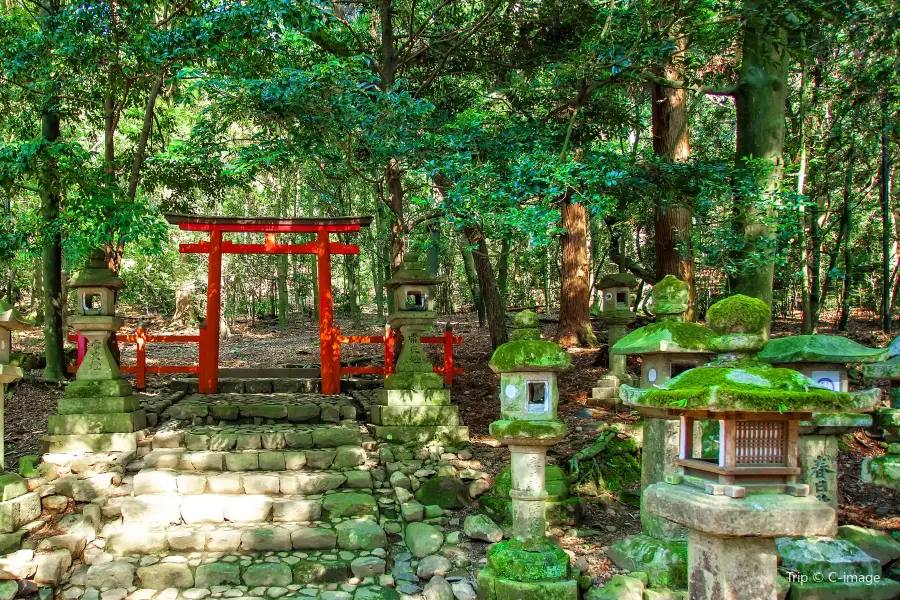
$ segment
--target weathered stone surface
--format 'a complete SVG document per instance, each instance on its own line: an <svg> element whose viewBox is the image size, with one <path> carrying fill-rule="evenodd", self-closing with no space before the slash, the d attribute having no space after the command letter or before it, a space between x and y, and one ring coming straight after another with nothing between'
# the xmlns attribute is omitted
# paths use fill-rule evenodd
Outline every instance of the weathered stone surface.
<svg viewBox="0 0 900 600"><path fill-rule="evenodd" d="M35 583L54 586L60 583L68 570L72 563L72 558L70 552L64 549L58 549L50 552L37 554L35 558L35 562L37 566L34 576Z"/></svg>
<svg viewBox="0 0 900 600"><path fill-rule="evenodd" d="M624 575L614 575L611 579L607 581L603 587L593 587L585 594L585 600L643 600L644 596L644 584L638 579Z"/></svg>
<svg viewBox="0 0 900 600"><path fill-rule="evenodd" d="M343 446L338 448L335 458L332 464L332 468L338 469L342 469L354 467L364 464L366 457L365 453L362 448L355 446Z"/></svg>
<svg viewBox="0 0 900 600"><path fill-rule="evenodd" d="M312 430L312 436L314 445L318 448L333 448L341 446L358 446L361 440L361 437L358 428L340 427L332 427L330 428L318 427Z"/></svg>
<svg viewBox="0 0 900 600"><path fill-rule="evenodd" d="M151 494L162 494L177 493L177 473L173 470L155 470L145 469L134 476L134 495Z"/></svg>
<svg viewBox="0 0 900 600"><path fill-rule="evenodd" d="M336 527L338 547L347 550L370 550L387 547L387 538L383 528L373 521L365 519L351 519L339 523Z"/></svg>
<svg viewBox="0 0 900 600"><path fill-rule="evenodd" d="M214 562L207 564L198 566L195 573L195 585L198 587L207 588L220 585L241 585L240 569L238 563Z"/></svg>
<svg viewBox="0 0 900 600"><path fill-rule="evenodd" d="M865 553L881 562L882 567L900 558L900 543L884 531L869 529L853 525L843 525L838 528L837 538L848 541L858 547Z"/></svg>
<svg viewBox="0 0 900 600"><path fill-rule="evenodd" d="M85 586L101 589L106 589L124 587L128 588L133 587L136 568L133 564L122 560L111 562L91 565L86 573Z"/></svg>
<svg viewBox="0 0 900 600"><path fill-rule="evenodd" d="M788 571L794 571L808 577L810 581L816 581L813 577L825 577L824 581L842 580L850 576L872 576L881 572L881 565L879 561L862 551L859 547L844 539L818 538L803 538L799 539L779 538L777 542L777 549L781 562L781 568Z"/></svg>
<svg viewBox="0 0 900 600"><path fill-rule="evenodd" d="M291 584L293 580L291 568L287 564L281 563L262 563L250 565L246 570L243 575L244 584L252 587L259 586L286 586Z"/></svg>
<svg viewBox="0 0 900 600"><path fill-rule="evenodd" d="M433 577L424 588L423 593L425 600L455 600L452 588L448 582L442 577Z"/></svg>
<svg viewBox="0 0 900 600"><path fill-rule="evenodd" d="M278 527L261 527L246 531L242 534L241 543L241 549L245 551L287 551L292 549L291 536L288 530Z"/></svg>
<svg viewBox="0 0 900 600"><path fill-rule="evenodd" d="M429 579L434 576L444 577L452 568L452 564L446 557L438 555L428 555L420 560L416 572L417 576L424 579Z"/></svg>
<svg viewBox="0 0 900 600"><path fill-rule="evenodd" d="M323 500L322 507L324 514L330 518L341 517L375 516L377 512L376 504L372 495L363 493L351 492L345 492L327 495Z"/></svg>
<svg viewBox="0 0 900 600"><path fill-rule="evenodd" d="M437 553L443 544L444 536L442 532L434 526L425 523L417 522L407 524L405 532L405 541L411 553L418 558Z"/></svg>
<svg viewBox="0 0 900 600"><path fill-rule="evenodd" d="M188 589L194 586L194 578L188 565L184 563L158 563L150 566L140 567L137 570L137 575L143 588L159 590L164 590L170 588Z"/></svg>
<svg viewBox="0 0 900 600"><path fill-rule="evenodd" d="M0 532L10 533L19 529L24 525L39 518L41 513L41 501L40 497L37 493L31 492L4 502L0 502Z"/></svg>
<svg viewBox="0 0 900 600"><path fill-rule="evenodd" d="M819 583L795 584L791 586L788 600L896 600L900 595L900 582L888 579L858 583L827 582Z"/></svg>
<svg viewBox="0 0 900 600"><path fill-rule="evenodd" d="M651 587L667 587L684 590L687 586L687 541L662 541L646 535L639 534L626 537L613 543L606 553L616 566L627 571L641 571L646 573Z"/></svg>
<svg viewBox="0 0 900 600"><path fill-rule="evenodd" d="M464 530L467 536L473 539L494 543L503 540L503 531L491 519L484 515L479 514L477 515L471 515L467 517L464 523Z"/></svg>
<svg viewBox="0 0 900 600"><path fill-rule="evenodd" d="M314 473L299 472L295 473L280 473L280 482L282 494L296 494L307 495L318 494L341 487L346 482L346 478L343 474L337 473L318 472Z"/></svg>
<svg viewBox="0 0 900 600"><path fill-rule="evenodd" d="M291 541L294 549L299 550L321 550L332 549L336 547L337 540L337 536L334 530L325 528L306 527L295 530L291 534Z"/></svg>
<svg viewBox="0 0 900 600"><path fill-rule="evenodd" d="M351 570L354 576L360 579L377 575L384 574L386 569L386 560L373 556L362 556L351 561Z"/></svg>
<svg viewBox="0 0 900 600"><path fill-rule="evenodd" d="M296 522L313 521L318 520L321 516L321 501L317 499L310 499L297 496L277 499L273 502L272 520L278 522Z"/></svg>
<svg viewBox="0 0 900 600"><path fill-rule="evenodd" d="M835 513L831 507L811 497L800 498L778 494L761 494L741 499L709 495L700 490L684 485L671 485L664 483L658 483L648 487L641 498L649 512L680 524L697 531L719 535L773 538L777 536L788 535L799 537L830 534L834 529Z"/></svg>

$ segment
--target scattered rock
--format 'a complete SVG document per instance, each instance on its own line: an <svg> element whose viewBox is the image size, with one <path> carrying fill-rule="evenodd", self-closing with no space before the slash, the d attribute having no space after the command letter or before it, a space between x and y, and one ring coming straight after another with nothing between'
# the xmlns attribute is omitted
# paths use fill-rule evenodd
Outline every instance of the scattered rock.
<svg viewBox="0 0 900 600"><path fill-rule="evenodd" d="M415 522L407 525L406 529L405 538L406 544L410 551L415 557L420 558L436 553L443 546L444 536L442 532L434 526L420 522Z"/></svg>
<svg viewBox="0 0 900 600"><path fill-rule="evenodd" d="M416 575L421 578L425 579L429 579L436 575L443 577L451 570L452 566L451 562L445 557L438 555L429 555L421 559L417 567Z"/></svg>
<svg viewBox="0 0 900 600"><path fill-rule="evenodd" d="M467 536L473 539L494 543L501 541L503 537L502 529L488 517L484 515L478 514L467 517L464 523L464 530Z"/></svg>
<svg viewBox="0 0 900 600"><path fill-rule="evenodd" d="M428 583L423 590L423 594L426 600L455 600L454 592L451 586L443 577L435 576Z"/></svg>

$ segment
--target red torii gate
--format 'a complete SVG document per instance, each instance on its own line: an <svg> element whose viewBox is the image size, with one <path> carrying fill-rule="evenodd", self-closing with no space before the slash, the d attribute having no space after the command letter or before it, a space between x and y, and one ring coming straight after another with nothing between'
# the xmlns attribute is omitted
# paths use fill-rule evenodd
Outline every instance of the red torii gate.
<svg viewBox="0 0 900 600"><path fill-rule="evenodd" d="M359 246L330 241L330 233L358 232L362 227L371 225L372 217L302 218L274 218L203 216L168 214L166 220L185 231L198 231L209 232L209 241L180 245L180 253L204 253L209 254L206 327L201 333L198 376L200 393L216 393L218 383L219 337L221 306L221 282L222 254L313 254L317 256L319 306L321 383L323 394L338 394L340 390L340 367L335 368L336 349L331 272L331 254L360 254ZM223 240L223 234L228 232L265 233L265 244L244 244ZM316 240L301 244L276 244L275 235L281 233L316 233Z"/></svg>

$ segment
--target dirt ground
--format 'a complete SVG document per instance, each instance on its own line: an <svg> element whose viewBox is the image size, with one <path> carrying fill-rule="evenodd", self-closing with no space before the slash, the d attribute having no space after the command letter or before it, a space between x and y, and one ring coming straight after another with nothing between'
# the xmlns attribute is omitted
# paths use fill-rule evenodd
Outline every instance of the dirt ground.
<svg viewBox="0 0 900 600"><path fill-rule="evenodd" d="M455 364L464 370L456 377L451 391L463 419L470 428L474 454L488 472L496 473L508 462L508 453L488 434L488 424L497 418L499 378L486 366L492 352L486 328L479 328L474 313L441 317L438 332L449 321L455 334L465 339L455 352ZM232 336L221 343L220 365L229 367L306 365L318 363L318 323L307 321L293 323L287 331L279 331L274 320L257 320L253 327L239 322L232 329ZM612 412L586 406L586 401L597 378L605 373L606 349L572 349L576 369L560 376L561 417L569 426L569 437L550 451L550 460L560 462L593 442L600 424L633 423L638 416L630 411ZM900 493L865 484L858 477L863 456L883 453L883 448L864 431L846 439L839 461L840 521L885 529L900 529ZM63 388L40 381L40 371L31 371L25 381L13 387L6 403L6 450L9 469L15 466L20 456L36 452L38 439L46 432L47 416L54 412ZM620 537L640 531L639 508L613 500L586 500L583 528L594 530L589 537L562 538L562 544L575 552L590 568L592 575L606 578L614 568L599 550ZM151 344L148 348L148 364L171 365L196 363L196 344ZM347 345L342 348L342 359L366 364L379 365L384 358L380 345ZM869 346L882 346L891 340L863 321L851 326L851 338ZM351 328L338 316L344 334L381 334L382 327L374 316L364 316L360 327ZM40 353L40 335L17 335L13 346ZM196 333L196 331L168 331L160 318L143 318L146 330L156 333ZM552 339L556 326L552 316L540 318L544 336ZM773 326L776 335L797 330L797 322L780 321ZM122 345L122 364L134 364L134 345ZM171 376L148 377L149 388L162 387ZM433 362L440 362L440 345L426 348ZM133 330L138 318L130 316L123 331ZM606 332L597 323L597 332L603 344ZM640 365L636 360L628 366L637 371ZM825 326L820 333L835 333Z"/></svg>

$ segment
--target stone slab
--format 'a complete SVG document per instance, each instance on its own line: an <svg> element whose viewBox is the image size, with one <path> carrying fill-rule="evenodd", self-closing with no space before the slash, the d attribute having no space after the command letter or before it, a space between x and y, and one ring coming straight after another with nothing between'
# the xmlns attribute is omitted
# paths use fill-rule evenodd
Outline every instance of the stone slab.
<svg viewBox="0 0 900 600"><path fill-rule="evenodd" d="M113 413L52 415L48 416L48 430L51 435L71 435L107 433L129 433L146 428L146 415L142 409L128 413Z"/></svg>
<svg viewBox="0 0 900 600"><path fill-rule="evenodd" d="M132 395L132 386L127 380L121 379L113 379L109 380L76 380L69 383L66 388L64 394L66 398L85 397L126 397Z"/></svg>
<svg viewBox="0 0 900 600"><path fill-rule="evenodd" d="M397 443L425 443L433 441L438 441L446 443L464 443L469 441L469 432L467 426L433 426L413 427L391 426L379 426L375 425L375 437Z"/></svg>
<svg viewBox="0 0 900 600"><path fill-rule="evenodd" d="M57 435L43 436L49 446L49 452L54 453L85 452L135 452L137 448L137 437L135 433L101 433L99 434Z"/></svg>
<svg viewBox="0 0 900 600"><path fill-rule="evenodd" d="M408 389L381 389L376 394L376 404L383 406L417 406L440 405L451 405L450 390L440 389L410 390Z"/></svg>
<svg viewBox="0 0 900 600"><path fill-rule="evenodd" d="M119 413L128 413L140 410L140 402L138 396L111 396L109 397L65 397L60 399L57 411L59 415L92 414Z"/></svg>
<svg viewBox="0 0 900 600"><path fill-rule="evenodd" d="M0 502L0 532L7 533L11 533L16 531L26 524L39 518L42 510L40 496L34 492L25 494L4 502Z"/></svg>
<svg viewBox="0 0 900 600"><path fill-rule="evenodd" d="M459 426L459 416L458 407L450 405L385 406L375 405L372 409L372 424L377 425L404 426Z"/></svg>

